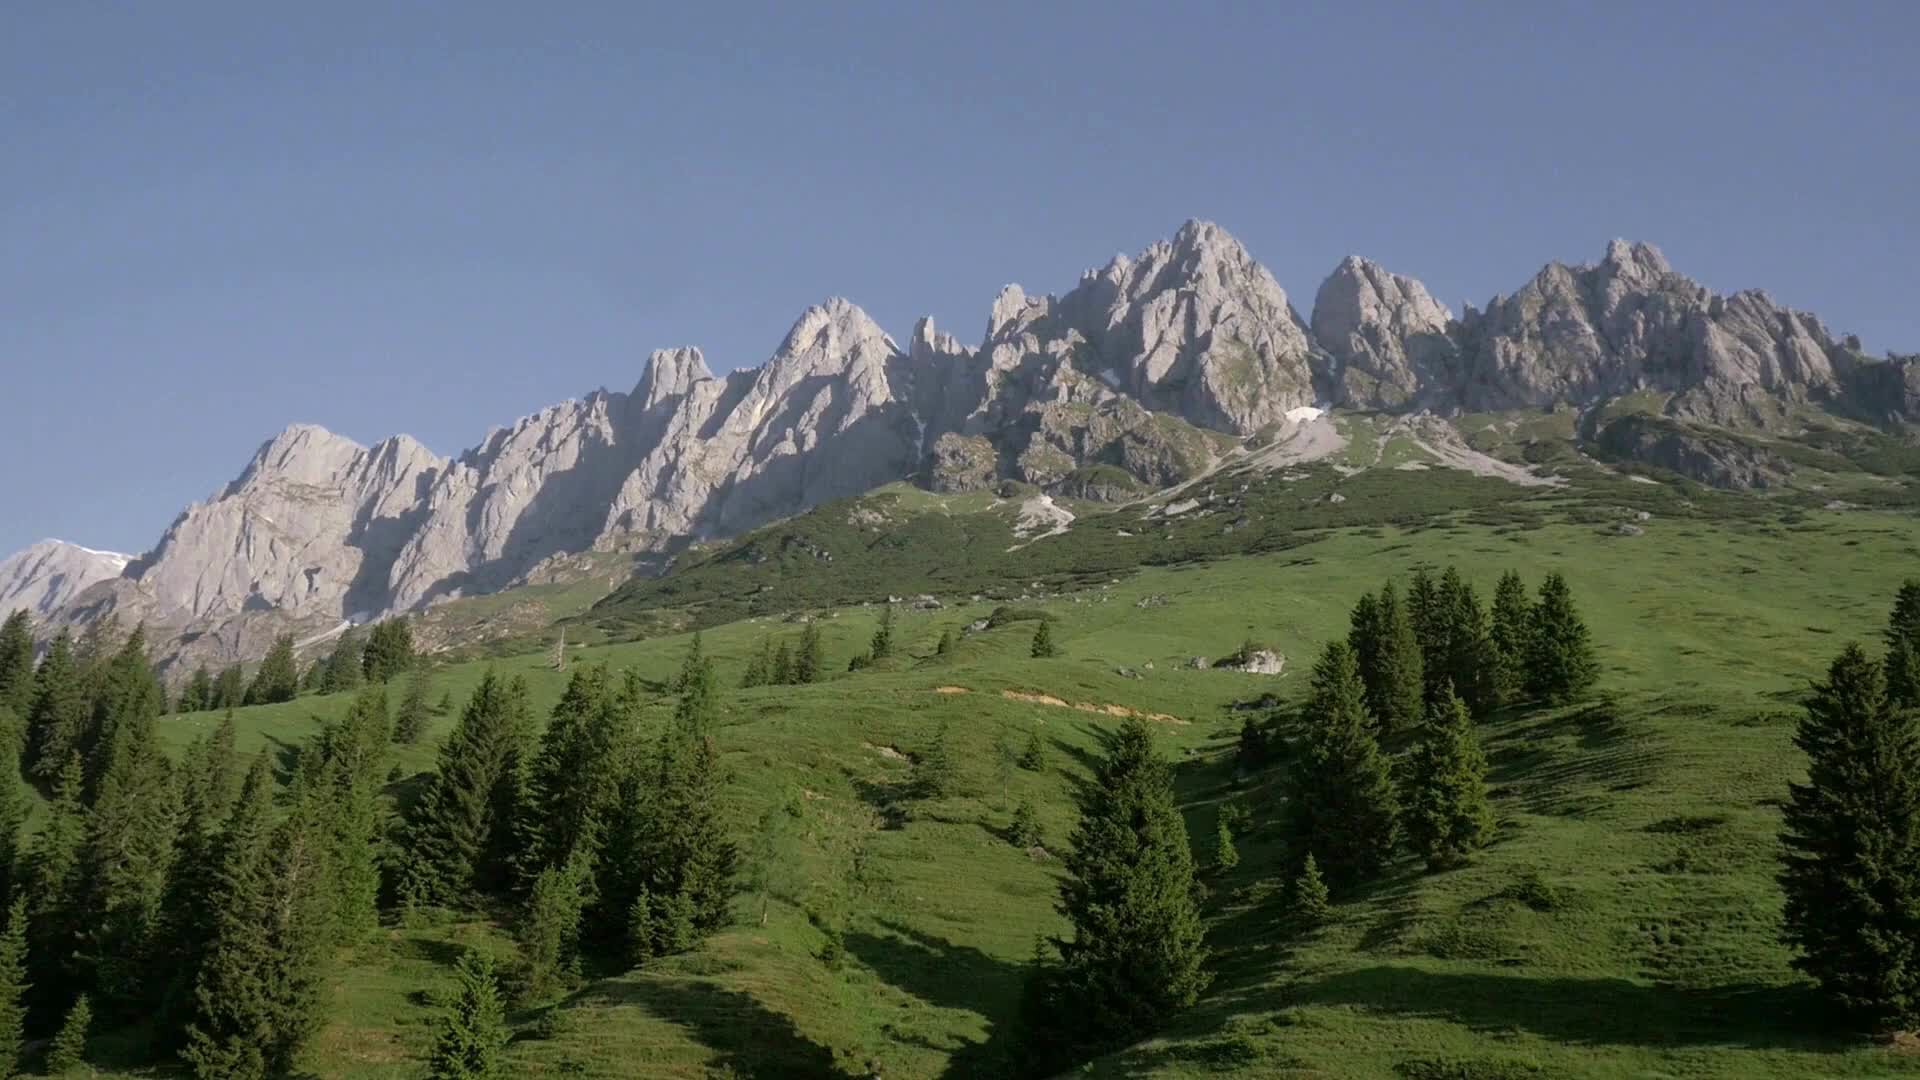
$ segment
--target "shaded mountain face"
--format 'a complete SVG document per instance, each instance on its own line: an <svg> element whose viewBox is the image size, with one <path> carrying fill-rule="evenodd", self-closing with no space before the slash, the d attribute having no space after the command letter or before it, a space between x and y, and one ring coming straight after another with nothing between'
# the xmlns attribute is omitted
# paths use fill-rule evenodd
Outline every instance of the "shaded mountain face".
<svg viewBox="0 0 1920 1080"><path fill-rule="evenodd" d="M531 414L449 461L402 435L367 448L311 425L294 425L264 445L237 479L181 515L151 552L121 569L65 551L14 556L0 593L68 623L111 615L173 630L217 661L252 653L283 626L305 632L508 586L554 556L593 550L669 551L690 540L732 535L824 502L908 477L949 492L1019 481L1079 497L1116 497L1180 482L1218 466L1249 437L1284 438L1314 406L1402 412L1588 407L1632 392L1654 391L1673 423L1596 433L1596 447L1683 470L1696 462L1729 485L1772 478L1769 462L1735 460L1725 448L1696 445L1699 425L1767 426L1808 405L1884 427L1905 424L1920 411L1920 362L1867 359L1816 321L1752 291L1721 297L1673 271L1654 247L1615 241L1596 265L1548 265L1520 290L1454 317L1420 282L1352 256L1318 288L1310 319L1302 319L1274 278L1218 225L1189 221L1172 239L1090 271L1064 296L1032 295L1011 284L993 301L979 346L969 347L923 318L902 347L855 305L838 298L805 311L766 363L715 376L698 348L655 351L631 392L600 392Z"/></svg>

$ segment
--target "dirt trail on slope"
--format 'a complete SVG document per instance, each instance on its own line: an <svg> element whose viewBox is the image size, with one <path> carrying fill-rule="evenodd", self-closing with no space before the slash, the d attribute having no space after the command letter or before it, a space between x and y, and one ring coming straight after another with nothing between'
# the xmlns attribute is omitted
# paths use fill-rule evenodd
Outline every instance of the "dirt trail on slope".
<svg viewBox="0 0 1920 1080"><path fill-rule="evenodd" d="M1118 718L1139 718L1186 726L1190 721L1168 714L1139 711L1123 705L1113 704L1100 705L1086 702L1072 703L1053 695L1041 693L1004 690L1000 694L1004 699L1059 708L1071 708L1079 711L1100 714Z"/></svg>

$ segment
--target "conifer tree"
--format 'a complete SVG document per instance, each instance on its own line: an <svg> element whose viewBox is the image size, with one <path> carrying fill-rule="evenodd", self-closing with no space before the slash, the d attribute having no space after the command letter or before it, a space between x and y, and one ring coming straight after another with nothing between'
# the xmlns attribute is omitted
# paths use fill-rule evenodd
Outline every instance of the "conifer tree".
<svg viewBox="0 0 1920 1080"><path fill-rule="evenodd" d="M1465 702L1448 691L1445 699L1430 706L1419 742L1408 765L1408 780L1403 821L1410 848L1436 870L1461 863L1492 838L1494 822L1485 781L1487 763L1477 741Z"/></svg>
<svg viewBox="0 0 1920 1080"><path fill-rule="evenodd" d="M8 709L17 717L26 717L31 710L34 698L35 652L31 616L27 610L21 609L9 615L0 627L0 709Z"/></svg>
<svg viewBox="0 0 1920 1080"><path fill-rule="evenodd" d="M1366 685L1369 705L1377 715L1380 711L1377 695L1384 693L1384 687L1375 689L1380 670L1379 652L1381 633L1379 599L1373 592L1367 592L1360 596L1350 614L1347 641Z"/></svg>
<svg viewBox="0 0 1920 1080"><path fill-rule="evenodd" d="M1151 730L1139 717L1124 721L1091 783L1079 792L1080 819L1063 862L1068 875L1060 886L1060 911L1070 923L1069 936L1051 941L1061 960L1036 971L1029 989L1029 1022L1034 1028L1038 1057L1061 1058L1063 1049L1138 1038L1190 1004L1209 983L1193 861L1173 791L1171 769L1155 749Z"/></svg>
<svg viewBox="0 0 1920 1080"><path fill-rule="evenodd" d="M76 981L73 960L76 937L80 929L80 864L87 833L87 809L83 801L84 771L75 753L58 775L46 825L34 839L24 875L29 908L30 969L36 974L36 1000L48 1003L65 1001Z"/></svg>
<svg viewBox="0 0 1920 1080"><path fill-rule="evenodd" d="M1438 618L1444 627L1440 634L1444 649L1437 657L1428 655L1426 670L1426 700L1429 707L1435 702L1446 702L1450 694L1458 694L1473 715L1483 714L1498 705L1497 671L1499 664L1489 617L1471 584L1466 582L1454 567L1449 566L1442 576L1438 591Z"/></svg>
<svg viewBox="0 0 1920 1080"><path fill-rule="evenodd" d="M1885 671L1889 703L1896 708L1920 708L1920 579L1908 579L1898 592L1884 636L1887 652Z"/></svg>
<svg viewBox="0 0 1920 1080"><path fill-rule="evenodd" d="M382 828L379 769L390 742L385 688L376 682L362 687L340 724L327 726L308 753L319 755L317 784L295 790L296 799L313 799L312 811L326 836L333 919L343 944L377 927L381 882L379 845Z"/></svg>
<svg viewBox="0 0 1920 1080"><path fill-rule="evenodd" d="M246 689L247 685L241 665L235 664L223 670L215 683L213 708L229 710L245 705Z"/></svg>
<svg viewBox="0 0 1920 1080"><path fill-rule="evenodd" d="M326 660L322 658L309 665L300 681L299 692L303 694L316 694L322 692L326 666Z"/></svg>
<svg viewBox="0 0 1920 1080"><path fill-rule="evenodd" d="M1528 693L1534 698L1550 704L1562 704L1576 699L1589 691L1597 680L1599 671L1588 629L1575 610L1569 586L1559 573L1551 573L1544 580L1531 614L1526 679Z"/></svg>
<svg viewBox="0 0 1920 1080"><path fill-rule="evenodd" d="M687 653L683 656L681 665L669 688L676 694L682 693L699 670L708 663L704 653L702 631L696 630L692 636Z"/></svg>
<svg viewBox="0 0 1920 1080"><path fill-rule="evenodd" d="M1310 851L1304 858L1300 873L1293 879L1289 889L1289 904L1294 922L1303 929L1316 927L1324 924L1332 916L1329 893L1314 856Z"/></svg>
<svg viewBox="0 0 1920 1080"><path fill-rule="evenodd" d="M9 1077L19 1075L20 1059L24 1044L27 998L31 988L28 979L27 903L25 897L16 897L9 905L4 931L0 931L0 1076Z"/></svg>
<svg viewBox="0 0 1920 1080"><path fill-rule="evenodd" d="M78 670L71 637L64 629L54 640L36 675L34 701L27 723L30 772L39 779L50 781L59 775L71 755L79 752L80 744L89 723L89 699Z"/></svg>
<svg viewBox="0 0 1920 1080"><path fill-rule="evenodd" d="M955 644L951 629L943 629L937 644L935 654L942 657L951 655L954 649Z"/></svg>
<svg viewBox="0 0 1920 1080"><path fill-rule="evenodd" d="M416 667L409 677L407 687L394 718L393 731L393 741L400 745L414 745L425 733L431 714L427 698L430 690L429 677L424 669Z"/></svg>
<svg viewBox="0 0 1920 1080"><path fill-rule="evenodd" d="M589 900L592 855L582 848L560 865L546 867L537 873L515 930L528 970L529 993L536 998L546 997L562 987L566 978L577 970L577 950L583 915Z"/></svg>
<svg viewBox="0 0 1920 1080"><path fill-rule="evenodd" d="M213 680L205 665L200 665L195 670L182 694L179 712L190 713L208 711L213 708L215 699Z"/></svg>
<svg viewBox="0 0 1920 1080"><path fill-rule="evenodd" d="M1443 652L1444 625L1440 616L1439 590L1435 582L1425 567L1418 567L1411 577L1405 603L1422 653Z"/></svg>
<svg viewBox="0 0 1920 1080"><path fill-rule="evenodd" d="M1030 653L1033 658L1052 658L1059 655L1059 650L1053 639L1050 620L1042 619L1039 623L1032 641Z"/></svg>
<svg viewBox="0 0 1920 1080"><path fill-rule="evenodd" d="M299 676L294 653L294 643L291 635L280 635L271 646L246 693L245 704L254 705L281 703L294 700L299 691Z"/></svg>
<svg viewBox="0 0 1920 1080"><path fill-rule="evenodd" d="M774 656L771 638L763 636L757 650L749 659L742 677L741 688L753 688L769 685L772 681Z"/></svg>
<svg viewBox="0 0 1920 1080"><path fill-rule="evenodd" d="M356 628L350 628L343 632L326 660L322 688L325 693L339 693L358 689L363 679L365 642Z"/></svg>
<svg viewBox="0 0 1920 1080"><path fill-rule="evenodd" d="M73 1002L46 1054L47 1073L54 1076L66 1075L84 1064L88 1038L92 1024L92 1011L89 996L82 992Z"/></svg>
<svg viewBox="0 0 1920 1080"><path fill-rule="evenodd" d="M1491 680L1490 697L1496 705L1518 701L1524 690L1530 642L1532 615L1525 584L1517 573L1509 569L1501 576L1495 591L1490 620L1491 644L1495 667Z"/></svg>
<svg viewBox="0 0 1920 1080"><path fill-rule="evenodd" d="M563 695L554 708L531 764L528 786L531 808L521 842L526 863L521 872L528 877L561 866L577 855L591 862L602 842L602 832L617 800L623 734L632 724L633 694L616 694L605 665L576 668Z"/></svg>
<svg viewBox="0 0 1920 1080"><path fill-rule="evenodd" d="M471 949L461 957L457 969L458 993L438 1024L427 1075L433 1080L490 1080L501 1075L501 1060L510 1035L491 956Z"/></svg>
<svg viewBox="0 0 1920 1080"><path fill-rule="evenodd" d="M197 1015L188 1032L184 1058L201 1077L262 1077L288 1073L323 1020L325 958L335 933L328 878L329 833L317 797L298 800L289 816L277 826L271 825L271 778L261 758L249 775L220 842L220 868L207 906L214 914L214 932L197 975Z"/></svg>
<svg viewBox="0 0 1920 1080"><path fill-rule="evenodd" d="M782 640L775 652L770 666L769 681L770 685L789 685L796 682L793 658L787 642Z"/></svg>
<svg viewBox="0 0 1920 1080"><path fill-rule="evenodd" d="M792 682L799 684L811 684L819 680L824 673L823 646L818 618L808 621L803 629L798 650L792 661Z"/></svg>
<svg viewBox="0 0 1920 1080"><path fill-rule="evenodd" d="M1213 865L1216 872L1229 872L1239 865L1239 857L1228 816L1223 813L1217 816L1214 842Z"/></svg>
<svg viewBox="0 0 1920 1080"><path fill-rule="evenodd" d="M410 669L415 661L414 643L410 623L404 616L381 621L374 626L364 647L362 657L363 674L367 681L385 682Z"/></svg>
<svg viewBox="0 0 1920 1080"><path fill-rule="evenodd" d="M1028 740L1017 762L1021 769L1036 772L1043 771L1045 767L1045 753L1037 728L1031 732Z"/></svg>
<svg viewBox="0 0 1920 1080"><path fill-rule="evenodd" d="M1351 884L1376 875L1391 859L1398 834L1398 807L1386 759L1374 737L1364 701L1364 690L1352 652L1343 641L1329 642L1315 666L1305 716L1306 733L1290 777L1292 831L1336 885Z"/></svg>
<svg viewBox="0 0 1920 1080"><path fill-rule="evenodd" d="M1915 714L1888 706L1881 667L1857 645L1849 645L1831 664L1825 682L1816 685L1794 740L1808 756L1808 782L1791 785L1782 827L1785 939L1797 949L1794 966L1818 981L1838 1003L1867 1023L1894 1029L1911 1028L1920 1017L1920 864L1920 739Z"/></svg>
<svg viewBox="0 0 1920 1080"><path fill-rule="evenodd" d="M11 743L0 742L0 905L7 905L22 895L20 876L24 868L24 830L29 811L28 797L16 781L19 774L18 756Z"/></svg>
<svg viewBox="0 0 1920 1080"><path fill-rule="evenodd" d="M922 798L944 798L958 793L958 765L951 748L949 724L943 719L937 728L933 739L926 750L915 757L913 764L913 782L916 793Z"/></svg>
<svg viewBox="0 0 1920 1080"><path fill-rule="evenodd" d="M492 891L506 883L520 828L516 804L523 790L530 724L524 683L517 679L510 684L488 670L440 752L438 770L410 814L407 829L411 871L417 875L422 893L436 902L452 905L464 904L474 893Z"/></svg>
<svg viewBox="0 0 1920 1080"><path fill-rule="evenodd" d="M216 732L195 742L177 773L181 819L159 918L152 964L158 980L155 1025L168 1048L177 1050L194 1009L194 994L199 968L214 933L214 913L206 908L220 869L221 829L227 821L235 802L233 727L229 719ZM265 784L264 758L258 764Z"/></svg>
<svg viewBox="0 0 1920 1080"><path fill-rule="evenodd" d="M1410 730L1420 719L1424 690L1424 658L1408 604L1401 602L1390 581L1380 591L1375 607L1372 670L1360 666L1367 707L1385 733Z"/></svg>
<svg viewBox="0 0 1920 1080"><path fill-rule="evenodd" d="M1043 839L1036 808L1030 796L1023 796L1014 811L1007 835L1010 843L1017 848L1026 849L1040 845Z"/></svg>
<svg viewBox="0 0 1920 1080"><path fill-rule="evenodd" d="M870 653L872 659L876 661L888 658L892 654L894 613L891 603L883 606L878 625L871 640Z"/></svg>

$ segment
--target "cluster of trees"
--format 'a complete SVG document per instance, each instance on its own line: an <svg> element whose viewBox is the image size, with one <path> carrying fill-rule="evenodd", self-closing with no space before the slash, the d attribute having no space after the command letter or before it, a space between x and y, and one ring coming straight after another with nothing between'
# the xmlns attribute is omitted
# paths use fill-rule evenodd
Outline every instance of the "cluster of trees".
<svg viewBox="0 0 1920 1080"><path fill-rule="evenodd" d="M1835 1001L1863 1024L1886 1030L1910 1030L1920 1023L1920 670L1914 659L1920 648L1920 579L1900 588L1884 636L1885 655L1876 658L1858 643L1847 645L1830 664L1824 681L1814 684L1794 741L1809 756L1806 782L1790 784L1781 833L1785 939L1796 948L1795 967L1817 980Z"/></svg>
<svg viewBox="0 0 1920 1080"><path fill-rule="evenodd" d="M48 1065L79 1060L90 1028L142 1024L157 1058L176 1057L200 1077L245 1078L287 1074L323 1020L326 988L337 949L419 906L514 912L523 987L541 994L567 978L585 947L634 962L688 948L727 920L737 854L718 813L719 760L710 735L719 706L714 669L695 649L676 680L679 704L664 731L642 732L640 683L591 667L575 674L545 733L536 737L524 683L488 673L467 703L414 802L395 808L384 794L391 743L418 736L428 714L425 676L417 670L395 715L383 681L405 667L366 667L348 710L284 760L238 757L231 716L174 762L159 746L156 727L166 701L138 629L109 651L103 638L57 638L36 668L31 622L16 616L0 628L0 760L51 796L45 827L28 840L24 792L0 783L0 1076L14 1073L27 1036L49 1036ZM505 1030L476 1031L500 993L491 970L479 960L462 966L463 1002L449 1012L433 1064L436 1075L485 1075L452 1063L495 1060Z"/></svg>
<svg viewBox="0 0 1920 1080"><path fill-rule="evenodd" d="M293 700L301 693L339 693L357 690L364 682L385 683L417 666L411 625L404 616L378 622L365 638L353 627L344 632L329 655L318 659L302 673L295 652L295 640L290 634L276 638L249 681L241 665L230 666L214 677L204 665L197 668L180 691L174 710L181 713L221 710L248 705L275 704Z"/></svg>
<svg viewBox="0 0 1920 1080"><path fill-rule="evenodd" d="M742 682L743 688L766 686L811 684L825 677L823 645L817 620L808 620L801 632L796 646L792 646L783 638L776 647L771 636L763 638L759 649L749 660Z"/></svg>

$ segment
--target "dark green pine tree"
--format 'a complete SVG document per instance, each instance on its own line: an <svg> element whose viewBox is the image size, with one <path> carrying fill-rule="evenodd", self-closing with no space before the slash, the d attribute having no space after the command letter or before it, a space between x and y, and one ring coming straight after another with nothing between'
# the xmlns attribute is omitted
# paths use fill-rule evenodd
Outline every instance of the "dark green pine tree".
<svg viewBox="0 0 1920 1080"><path fill-rule="evenodd" d="M78 950L83 969L91 974L91 983L113 1012L136 1009L157 997L158 987L148 985L149 962L175 849L178 797L169 760L156 737L157 705L151 693L115 716L98 757L101 764L79 864L81 928Z"/></svg>
<svg viewBox="0 0 1920 1080"><path fill-rule="evenodd" d="M31 711L34 696L35 652L31 616L24 608L9 615L0 627L0 709L10 710L16 717L26 717Z"/></svg>
<svg viewBox="0 0 1920 1080"><path fill-rule="evenodd" d="M1416 568L1410 580L1406 600L1408 615L1413 625L1417 639L1423 653L1443 651L1444 624L1440 616L1439 589L1425 567Z"/></svg>
<svg viewBox="0 0 1920 1080"><path fill-rule="evenodd" d="M1050 620L1042 619L1039 623L1031 643L1030 654L1033 658L1052 658L1059 655L1059 648L1054 642Z"/></svg>
<svg viewBox="0 0 1920 1080"><path fill-rule="evenodd" d="M578 855L591 867L603 841L603 829L616 804L627 734L633 727L638 690L616 691L605 665L577 668L554 710L531 763L528 784L530 810L523 819L521 875L529 879L543 871L565 865Z"/></svg>
<svg viewBox="0 0 1920 1080"><path fill-rule="evenodd" d="M771 638L763 636L757 650L749 659L743 674L741 684L742 688L747 689L769 685L772 679L773 649Z"/></svg>
<svg viewBox="0 0 1920 1080"><path fill-rule="evenodd" d="M415 661L414 643L410 624L404 616L376 623L363 649L362 664L364 677L371 682L385 682L410 669Z"/></svg>
<svg viewBox="0 0 1920 1080"><path fill-rule="evenodd" d="M0 907L24 895L19 879L24 865L25 826L29 811L29 797L17 782L19 774L19 759L11 743L0 742Z"/></svg>
<svg viewBox="0 0 1920 1080"><path fill-rule="evenodd" d="M1369 705L1377 715L1382 711L1378 703L1384 692L1384 686L1376 686L1380 670L1379 658L1381 631L1379 599L1373 592L1361 594L1350 614L1347 643L1354 656L1366 686Z"/></svg>
<svg viewBox="0 0 1920 1080"><path fill-rule="evenodd" d="M35 1002L39 1008L63 1007L80 985L74 958L80 926L81 860L88 830L88 811L84 801L84 771L77 755L70 755L65 767L58 774L46 824L34 840L23 871L24 891L28 901L30 970L35 973Z"/></svg>
<svg viewBox="0 0 1920 1080"><path fill-rule="evenodd" d="M1398 836L1398 807L1387 761L1373 734L1374 726L1365 706L1364 689L1353 654L1344 642L1327 644L1313 671L1310 696L1304 712L1305 734L1289 780L1292 833L1335 885L1347 885L1375 876L1390 862Z"/></svg>
<svg viewBox="0 0 1920 1080"><path fill-rule="evenodd" d="M1368 710L1379 721L1382 732L1395 733L1408 731L1418 723L1422 709L1425 663L1409 605L1402 602L1390 581L1382 587L1375 605L1374 655L1372 668L1359 667Z"/></svg>
<svg viewBox="0 0 1920 1080"><path fill-rule="evenodd" d="M198 974L197 1015L188 1032L184 1058L202 1077L262 1077L292 1072L303 1048L323 1023L326 959L334 938L328 856L329 833L313 798L298 801L282 823L271 826L271 777L261 765L249 777L220 842L220 868L207 904L214 915L215 931Z"/></svg>
<svg viewBox="0 0 1920 1080"><path fill-rule="evenodd" d="M191 713L209 711L214 707L214 687L212 677L204 665L200 665L195 670L182 693L179 711L183 713Z"/></svg>
<svg viewBox="0 0 1920 1080"><path fill-rule="evenodd" d="M593 856L584 848L560 865L543 868L536 876L514 930L527 966L528 995L537 999L547 997L562 989L577 971L578 950L583 916L589 901Z"/></svg>
<svg viewBox="0 0 1920 1080"><path fill-rule="evenodd" d="M1045 770L1045 751L1037 728L1030 732L1029 739L1017 761L1019 767L1028 771L1039 772Z"/></svg>
<svg viewBox="0 0 1920 1080"><path fill-rule="evenodd" d="M1329 893L1314 856L1309 852L1304 858L1301 870L1290 884L1288 900L1292 922L1301 929L1310 929L1324 924L1332 915Z"/></svg>
<svg viewBox="0 0 1920 1080"><path fill-rule="evenodd" d="M220 833L235 805L236 764L232 720L226 721L211 735L195 741L177 774L180 810L180 824L153 949L153 970L158 980L155 1026L166 1049L177 1052L184 1043L186 1025L193 1018L195 988L200 967L215 931L214 913L207 908L220 868ZM264 756L255 763L259 774L250 781L260 790L271 790Z"/></svg>
<svg viewBox="0 0 1920 1080"><path fill-rule="evenodd" d="M1888 696L1891 704L1898 708L1920 708L1920 580L1908 579L1899 590L1884 636L1887 652L1885 667Z"/></svg>
<svg viewBox="0 0 1920 1080"><path fill-rule="evenodd" d="M45 1061L47 1074L54 1076L62 1076L73 1072L85 1064L87 1044L91 1029L93 1016L89 994L81 993L72 1003L47 1051Z"/></svg>
<svg viewBox="0 0 1920 1080"><path fill-rule="evenodd" d="M402 745L415 745L424 735L432 714L428 700L430 689L429 677L424 669L416 667L409 677L406 690L402 697L394 719L392 738L395 743Z"/></svg>
<svg viewBox="0 0 1920 1080"><path fill-rule="evenodd" d="M919 797L930 799L945 798L959 793L959 774L958 763L952 749L949 724L942 720L926 750L915 756L912 771L914 790Z"/></svg>
<svg viewBox="0 0 1920 1080"><path fill-rule="evenodd" d="M1030 796L1024 796L1016 806L1007 834L1008 841L1017 848L1028 849L1040 845L1044 839L1036 808Z"/></svg>
<svg viewBox="0 0 1920 1080"><path fill-rule="evenodd" d="M1526 670L1526 690L1531 697L1549 704L1562 704L1579 698L1591 689L1598 678L1599 670L1588 630L1575 609L1569 585L1558 572L1547 575L1531 614Z"/></svg>
<svg viewBox="0 0 1920 1080"><path fill-rule="evenodd" d="M1487 761L1477 742L1467 705L1451 692L1430 707L1419 741L1406 768L1407 779L1402 820L1410 848L1436 870L1458 865L1493 838L1494 821L1485 780Z"/></svg>
<svg viewBox="0 0 1920 1080"><path fill-rule="evenodd" d="M1498 671L1499 661L1490 620L1473 587L1450 565L1442 576L1438 592L1439 617L1444 623L1444 653L1427 658L1427 704L1445 703L1451 694L1458 694L1473 715L1483 715L1499 705Z"/></svg>
<svg viewBox="0 0 1920 1080"><path fill-rule="evenodd" d="M441 749L437 771L409 815L406 833L410 872L417 877L418 892L426 898L447 905L464 905L478 893L497 891L509 881L509 861L518 845L516 802L525 780L529 723L526 687L518 678L510 683L488 670Z"/></svg>
<svg viewBox="0 0 1920 1080"><path fill-rule="evenodd" d="M348 943L377 928L381 885L380 842L382 831L381 770L390 741L385 687L375 682L362 687L341 722L325 728L315 744L304 753L319 756L316 782L298 786L294 798L315 800L313 813L327 834L332 913L341 944Z"/></svg>
<svg viewBox="0 0 1920 1080"><path fill-rule="evenodd" d="M321 689L328 694L357 690L363 682L365 642L357 629L351 628L343 632L326 660Z"/></svg>
<svg viewBox="0 0 1920 1080"><path fill-rule="evenodd" d="M783 640L779 645L770 664L769 685L789 685L796 682L793 659L788 644Z"/></svg>
<svg viewBox="0 0 1920 1080"><path fill-rule="evenodd" d="M18 896L9 904L4 931L0 931L0 1076L11 1077L19 1075L20 1060L24 1044L27 999L30 989L28 967L28 915L26 899Z"/></svg>
<svg viewBox="0 0 1920 1080"><path fill-rule="evenodd" d="M310 665L301 679L299 691L304 694L315 694L323 692L323 685L326 665L326 661L323 657Z"/></svg>
<svg viewBox="0 0 1920 1080"><path fill-rule="evenodd" d="M246 692L245 704L256 705L281 703L294 700L299 691L299 675L294 653L294 642L291 635L282 635L276 639L263 660Z"/></svg>
<svg viewBox="0 0 1920 1080"><path fill-rule="evenodd" d="M227 710L246 705L246 682L243 669L238 663L223 670L215 682L212 709Z"/></svg>
<svg viewBox="0 0 1920 1080"><path fill-rule="evenodd" d="M1493 658L1496 664L1491 681L1490 692L1495 705L1503 705L1519 700L1524 693L1532 622L1531 606L1524 583L1517 573L1508 569L1501 577L1495 590L1490 619Z"/></svg>
<svg viewBox="0 0 1920 1080"><path fill-rule="evenodd" d="M808 621L803 629L799 647L792 661L792 682L799 684L811 684L820 680L825 673L823 645L819 622L816 617Z"/></svg>
<svg viewBox="0 0 1920 1080"><path fill-rule="evenodd" d="M954 649L955 643L951 629L943 629L935 650L935 655L943 657L950 656Z"/></svg>
<svg viewBox="0 0 1920 1080"><path fill-rule="evenodd" d="M35 682L34 702L27 721L28 766L31 774L46 782L58 776L70 757L78 752L90 721L90 701L78 668L71 636L64 629L54 640L40 665Z"/></svg>
<svg viewBox="0 0 1920 1080"><path fill-rule="evenodd" d="M164 692L153 672L147 653L144 626L138 626L124 641L116 652L105 661L95 665L89 716L74 746L86 762L89 799L94 797L106 768L117 728L124 723L144 723L149 730L164 710Z"/></svg>
<svg viewBox="0 0 1920 1080"><path fill-rule="evenodd" d="M1808 782L1790 785L1782 830L1785 939L1797 949L1794 966L1818 981L1834 999L1864 1022L1888 1029L1911 1029L1920 1018L1920 775L1920 739L1915 714L1888 706L1882 668L1857 645L1850 645L1832 662L1825 682L1816 685L1794 741L1808 756Z"/></svg>
<svg viewBox="0 0 1920 1080"><path fill-rule="evenodd" d="M894 617L892 605L889 603L883 606L878 625L871 640L870 650L871 658L876 661L888 658L892 654Z"/></svg>
<svg viewBox="0 0 1920 1080"><path fill-rule="evenodd" d="M1156 750L1147 722L1132 717L1117 732L1092 782L1079 792L1079 821L1063 861L1068 877L1061 883L1059 910L1070 923L1069 935L1052 941L1060 960L1035 972L1025 1008L1037 1058L1053 1061L1066 1059L1089 1047L1137 1039L1194 1002L1209 983L1194 864L1175 798L1170 767Z"/></svg>
<svg viewBox="0 0 1920 1080"><path fill-rule="evenodd" d="M457 969L458 993L438 1024L427 1075L433 1080L489 1080L502 1075L502 1059L509 1035L492 957L471 949L461 957Z"/></svg>
<svg viewBox="0 0 1920 1080"><path fill-rule="evenodd" d="M681 665L670 685L670 689L677 694L682 693L701 668L708 663L704 653L703 636L701 631L696 630L690 640L688 650L682 659Z"/></svg>

